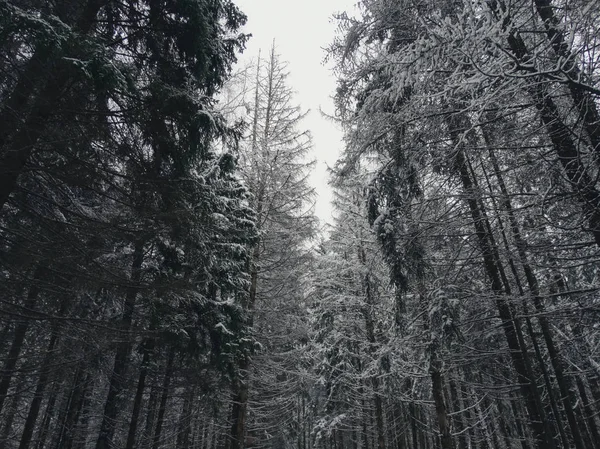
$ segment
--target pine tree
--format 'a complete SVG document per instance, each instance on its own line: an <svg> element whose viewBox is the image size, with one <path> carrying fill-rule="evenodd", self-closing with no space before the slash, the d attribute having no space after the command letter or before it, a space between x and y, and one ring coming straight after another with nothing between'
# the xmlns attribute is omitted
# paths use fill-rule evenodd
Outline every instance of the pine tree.
<svg viewBox="0 0 600 449"><path fill-rule="evenodd" d="M246 188L239 182L234 155L239 134L214 111L215 97L247 37L237 31L246 18L231 2L106 2L1 2L0 26L1 42L0 113L6 125L0 133L2 291L7 307L2 313L2 332L8 344L1 347L0 412L3 419L2 434L24 449L34 446L79 447L87 441L97 447L134 447L144 427L151 446L160 444L170 423L164 416L178 412L180 403L173 397L183 379L194 387L208 383L204 377L189 375L193 367L201 367L205 375L226 384L243 337L241 307L249 287L248 259L256 236L255 217ZM190 433L181 419L182 441ZM216 139L223 141L225 150L216 148ZM13 416L20 404L24 412Z"/></svg>
<svg viewBox="0 0 600 449"><path fill-rule="evenodd" d="M293 92L288 84L286 63L282 62L273 45L268 58L264 61L259 57L254 69L255 77L247 92L247 108L249 112L249 133L240 153L240 167L243 179L253 196L252 207L256 211L259 236L254 246L250 268L251 281L248 300L244 306L249 332L270 351L276 352L284 349L273 345L274 336L267 334L285 332L284 327L275 329L273 310L293 310L298 306L294 304L302 299L301 278L295 271L306 269L308 241L313 237L315 230L315 219L312 213L313 188L307 183L312 163L305 160L312 145L309 133L301 129L304 114L294 103ZM253 356L249 353L241 356L238 372L234 383L231 440L231 449L242 447L251 426L247 423L249 395L256 394L251 387L252 372L254 368ZM284 319L279 325L287 325ZM267 425L275 426L272 421Z"/></svg>

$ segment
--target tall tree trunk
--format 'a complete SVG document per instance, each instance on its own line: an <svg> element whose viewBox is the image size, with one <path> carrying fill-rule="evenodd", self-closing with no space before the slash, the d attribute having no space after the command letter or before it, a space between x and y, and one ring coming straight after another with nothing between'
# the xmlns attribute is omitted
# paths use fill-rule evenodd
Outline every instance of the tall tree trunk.
<svg viewBox="0 0 600 449"><path fill-rule="evenodd" d="M153 432L155 421L155 415L157 407L158 395L157 386L153 385L150 391L150 396L148 402L147 409L147 413L145 425L141 447L150 448L152 444L153 440Z"/></svg>
<svg viewBox="0 0 600 449"><path fill-rule="evenodd" d="M177 449L190 449L190 435L192 424L191 420L193 403L196 396L196 391L193 386L188 392L186 389L184 403L178 425L177 440Z"/></svg>
<svg viewBox="0 0 600 449"><path fill-rule="evenodd" d="M578 200L582 205L583 214L588 223L589 229L595 240L596 245L600 248L600 192L596 189L594 177L591 176L581 160L578 148L572 137L571 130L564 122L557 107L548 91L548 84L542 79L535 77L529 83L526 88L539 114L555 152L567 178ZM526 63L533 59L523 40L515 30L511 30L507 40L510 50L518 60ZM502 11L493 10L494 13L502 15L502 23L505 28L511 27L511 17L506 14L506 6L501 2L493 2L501 6Z"/></svg>
<svg viewBox="0 0 600 449"><path fill-rule="evenodd" d="M143 355L133 407L131 417L126 445L126 449L134 449L139 417L148 370L148 367L150 356L154 349L154 339L151 339L144 342L143 347Z"/></svg>
<svg viewBox="0 0 600 449"><path fill-rule="evenodd" d="M509 194L500 169L498 161L490 144L489 138L486 138L490 160L501 191L502 205L508 216L512 236L517 248L517 253L530 291L533 304L538 314L538 320L551 363L556 376L563 406L575 445L576 449L584 449L580 428L572 408L576 400L573 395L572 383L570 378L564 374L565 370L564 363L554 342L553 332L545 315L545 310L539 288L539 282L529 262L526 250L527 244L522 235L512 205ZM567 446L563 430L559 427L565 446ZM555 412L558 425L561 426L558 414ZM544 368L545 379L549 376ZM484 138L486 133L484 129Z"/></svg>
<svg viewBox="0 0 600 449"><path fill-rule="evenodd" d="M507 301L504 289L508 287L500 271L500 260L491 238L486 228L487 218L479 204L475 186L470 176L468 162L464 153L459 135L459 129L468 129L464 126L460 126L458 119L454 117L448 120L451 139L455 147L454 161L463 187L482 255L485 270L490 280L503 330L509 347L511 359L517 375L522 395L526 402L527 409L530 415L529 423L534 433L538 449L555 449L555 444L548 429L548 424L545 418L541 400L527 356L519 324L514 322L514 316L510 306Z"/></svg>
<svg viewBox="0 0 600 449"><path fill-rule="evenodd" d="M469 446L467 436L465 421L463 421L463 417L464 411L461 405L459 389L457 388L456 381L450 379L448 382L452 404L454 411L454 416L453 420L456 425L455 430L456 432L460 432L457 438L458 446L459 449L469 449Z"/></svg>
<svg viewBox="0 0 600 449"><path fill-rule="evenodd" d="M589 443L589 447L595 449L600 449L600 434L597 427L594 417L595 413L590 404L585 387L585 385L580 377L576 377L576 382L578 390L582 403L588 430L590 436Z"/></svg>
<svg viewBox="0 0 600 449"><path fill-rule="evenodd" d="M575 55L567 42L560 20L555 15L551 0L534 0L535 8L544 24L548 38L556 55L556 64L561 64L561 70L568 75L567 87L575 105L579 108L584 127L590 139L596 159L596 163L600 165L600 115L595 102L588 91L587 93L581 83L580 85L582 74L581 69L577 61L577 55Z"/></svg>
<svg viewBox="0 0 600 449"><path fill-rule="evenodd" d="M171 348L169 352L162 388L162 392L161 399L158 411L157 420L153 440L152 449L158 449L161 443L162 428L164 423L164 419L166 411L171 379L173 374L175 353L175 349Z"/></svg>
<svg viewBox="0 0 600 449"><path fill-rule="evenodd" d="M87 449L88 445L87 444L87 434L92 406L92 401L91 394L94 390L93 373L92 369L88 369L83 385L83 389L81 397L81 406L74 421L71 441L70 446L76 449ZM64 447L69 448L69 446Z"/></svg>
<svg viewBox="0 0 600 449"><path fill-rule="evenodd" d="M363 445L364 449L368 449L371 448L370 441L369 442L368 420L369 412L365 403L365 399L361 399L361 408L362 414L361 412L362 435ZM359 394L361 398L365 398L361 391ZM365 390L364 389L361 384L361 390Z"/></svg>
<svg viewBox="0 0 600 449"><path fill-rule="evenodd" d="M52 390L50 394L42 420L38 437L38 441L36 445L36 449L42 449L45 447L47 438L50 430L50 425L53 418L55 414L55 406L60 386L59 382L55 382Z"/></svg>
<svg viewBox="0 0 600 449"><path fill-rule="evenodd" d="M367 340L370 345L369 351L371 356L374 356L376 350L375 346L377 342L376 339L373 319L371 310L374 304L373 292L369 275L367 274L364 280L364 291L366 303L363 309L363 316L365 320L365 325ZM377 434L377 445L378 449L386 449L382 399L380 393L379 379L376 374L371 377L371 383L373 390L373 398L375 409L375 415ZM366 266L366 257L364 248L359 247L359 257L362 264Z"/></svg>
<svg viewBox="0 0 600 449"><path fill-rule="evenodd" d="M436 356L435 352L438 352L430 349L431 353L430 360L430 374L432 382L432 389L436 412L439 429L439 435L442 449L454 449L454 444L450 430L450 422L446 404L444 398L444 383L441 369L442 365L441 360Z"/></svg>
<svg viewBox="0 0 600 449"><path fill-rule="evenodd" d="M113 369L109 383L109 390L105 404L100 431L96 444L96 449L110 449L115 429L115 424L118 412L118 407L119 395L123 390L125 383L125 377L128 366L128 360L131 350L131 342L127 332L130 330L133 319L133 315L139 284L141 277L141 269L144 255L143 252L143 243L140 241L136 241L133 256L130 283L125 298L123 315L120 324L120 329L123 334L121 338L125 339L118 344Z"/></svg>
<svg viewBox="0 0 600 449"><path fill-rule="evenodd" d="M493 196L493 189L489 178L485 169L482 164L482 168L492 200L495 216L507 256L507 261L522 300L523 313L525 322L538 364L543 376L553 416L554 416L563 447L569 447L569 441L563 424L563 420L557 403L553 385L541 350L538 341L530 316L528 304L525 298L525 293L521 279L513 258L511 248L507 237L503 219L500 215L498 206ZM503 201L509 198L506 191L501 189ZM490 153L493 154L488 140L486 139ZM506 203L502 203L506 209ZM474 176L473 170L471 175Z"/></svg>
<svg viewBox="0 0 600 449"><path fill-rule="evenodd" d="M13 420L17 416L20 400L21 402L21 393L23 390L27 379L25 376L21 376L18 380L17 384L15 388L15 392L10 399L8 407L3 415L6 421L2 425L2 434L0 437L0 449L4 449L7 447L14 447L7 442L10 440L16 440L15 436L11 435Z"/></svg>
<svg viewBox="0 0 600 449"><path fill-rule="evenodd" d="M75 428L84 405L86 393L88 389L88 385L90 381L90 372L85 369L83 360L78 366L74 378L73 386L68 403L60 435L59 435L55 449L72 449L75 435Z"/></svg>
<svg viewBox="0 0 600 449"><path fill-rule="evenodd" d="M239 363L236 378L233 385L234 387L232 402L230 442L229 449L243 449L246 427L247 404L249 396L250 368L251 362L250 356L244 353ZM247 316L247 329L252 329L254 309L257 296L258 278L258 264L260 256L260 252L259 243L255 243L251 265L251 275L248 299L245 309ZM259 214L261 209L260 204L263 198L259 195Z"/></svg>
<svg viewBox="0 0 600 449"><path fill-rule="evenodd" d="M29 411L25 422L21 439L19 449L28 449L32 439L37 419L43 399L45 390L50 374L50 366L54 356L53 352L55 348L58 338L58 333L54 330L51 336L47 352L43 359L37 384L33 399L30 405Z"/></svg>
<svg viewBox="0 0 600 449"><path fill-rule="evenodd" d="M418 444L418 427L417 423L416 406L412 401L409 405L409 410L411 429L412 443L412 447L415 448L419 447Z"/></svg>
<svg viewBox="0 0 600 449"><path fill-rule="evenodd" d="M0 411L1 413L6 398L23 345L29 326L29 322L26 318L16 324L14 333L14 337L2 370L2 376L0 382ZM24 305L25 310L33 310L40 291L39 282L44 269L40 263L35 270L32 284L29 289Z"/></svg>
<svg viewBox="0 0 600 449"><path fill-rule="evenodd" d="M419 288L420 292L421 306L423 318L423 325L428 335L430 342L428 347L429 355L429 373L432 384L432 395L434 400L436 415L439 431L440 444L442 449L454 449L454 442L451 433L451 428L450 419L444 394L445 386L442 371L443 363L439 353L439 340L434 334L431 329L430 318L430 307L428 302L427 293L422 283Z"/></svg>

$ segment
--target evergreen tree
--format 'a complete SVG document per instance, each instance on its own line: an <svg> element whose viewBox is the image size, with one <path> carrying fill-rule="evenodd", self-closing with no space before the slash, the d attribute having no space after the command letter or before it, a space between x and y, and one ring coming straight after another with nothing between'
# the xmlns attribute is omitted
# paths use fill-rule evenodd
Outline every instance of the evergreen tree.
<svg viewBox="0 0 600 449"><path fill-rule="evenodd" d="M289 321L299 323L292 317L278 318L277 309L288 314L296 309L303 296L301 271L306 270L308 257L307 246L315 231L315 219L312 213L313 188L307 183L312 163L306 160L311 144L310 133L301 130L304 114L294 103L293 92L287 82L286 63L282 62L273 45L268 58L264 61L259 57L254 70L255 77L246 94L246 106L249 113L249 134L242 146L240 164L243 179L253 196L251 204L257 215L258 239L254 246L250 268L251 283L248 300L244 307L247 317L247 327L261 345L271 363L279 364L294 363L286 360L276 361L278 352L291 349L295 344L289 335L280 342L276 335L286 334ZM231 449L241 448L253 424L246 424L248 414L253 412L248 406L251 394L260 395L255 400L261 402L262 391L272 390L272 385L258 386L255 392L251 387L252 371L256 368L249 353L240 358L238 377L234 383L232 415ZM264 431L265 427L274 432L280 424L269 418L262 424L263 417L256 415L253 425ZM259 378L257 382L265 382L266 378ZM264 359L258 354L258 360Z"/></svg>

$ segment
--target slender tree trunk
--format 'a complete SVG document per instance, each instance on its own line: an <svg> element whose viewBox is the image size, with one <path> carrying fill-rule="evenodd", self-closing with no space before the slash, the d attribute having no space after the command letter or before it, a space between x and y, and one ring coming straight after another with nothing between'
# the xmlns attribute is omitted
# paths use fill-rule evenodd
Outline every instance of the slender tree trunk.
<svg viewBox="0 0 600 449"><path fill-rule="evenodd" d="M0 412L2 411L3 405L7 395L23 345L29 326L29 320L24 319L15 325L14 337L2 370L2 376L0 382ZM28 292L24 305L24 309L29 310L33 310L40 291L39 283L43 269L41 264L39 264L35 270L32 284Z"/></svg>
<svg viewBox="0 0 600 449"><path fill-rule="evenodd" d="M535 7L546 28L547 36L556 55L556 64L561 64L561 70L568 74L570 81L567 82L567 87L575 105L579 108L584 127L590 139L596 157L596 161L600 166L600 116L595 102L589 93L585 91L583 86L579 82L582 77L581 69L577 61L577 57L572 51L565 38L560 21L554 14L551 0L534 0Z"/></svg>
<svg viewBox="0 0 600 449"><path fill-rule="evenodd" d="M596 449L600 449L600 435L594 418L595 414L594 410L592 410L587 394L584 383L580 377L576 377L576 382L579 394L583 405L583 409L585 416L586 421L589 434L590 434L589 447Z"/></svg>
<svg viewBox="0 0 600 449"><path fill-rule="evenodd" d="M439 429L439 433L442 449L454 449L454 444L450 430L450 421L443 393L444 389L444 384L441 369L441 361L432 353L430 363L430 374L432 382L432 389Z"/></svg>
<svg viewBox="0 0 600 449"><path fill-rule="evenodd" d="M418 428L416 410L416 406L411 402L409 406L409 410L411 429L412 443L412 447L415 448L419 447L418 444Z"/></svg>
<svg viewBox="0 0 600 449"><path fill-rule="evenodd" d="M520 413L522 408L517 406L516 399L510 398L510 403L515 422L516 429L521 445L522 449L529 449L530 447L524 425L522 424L525 417L525 413ZM520 400L519 403L520 406Z"/></svg>
<svg viewBox="0 0 600 449"><path fill-rule="evenodd" d="M465 422L463 420L463 416L464 412L461 403L459 394L460 394L455 381L449 380L448 382L452 404L454 411L454 416L453 420L456 425L454 430L461 433L457 438L458 446L459 449L469 449L469 445L467 439L467 435Z"/></svg>
<svg viewBox="0 0 600 449"><path fill-rule="evenodd" d="M161 399L158 411L156 426L153 439L152 449L159 449L161 442L162 429L164 422L171 379L172 379L174 365L175 351L173 347L169 353L163 382Z"/></svg>
<svg viewBox="0 0 600 449"><path fill-rule="evenodd" d="M511 308L506 299L504 289L508 286L500 272L499 257L486 227L487 218L478 204L475 187L469 173L469 168L458 133L461 128L455 118L449 120L450 135L455 146L455 163L464 190L483 258L485 270L490 280L503 330L509 347L511 359L516 372L522 393L525 400L530 417L529 421L537 442L538 449L554 449L555 445L548 429L548 424L545 419L540 397L525 350L524 342L520 330L520 325L515 323Z"/></svg>
<svg viewBox="0 0 600 449"><path fill-rule="evenodd" d="M425 291L425 286L421 284L419 288L420 292L421 304L423 319L423 325L426 331L429 335L430 343L428 348L429 354L429 373L432 383L432 393L434 401L437 421L439 430L439 438L442 449L454 449L454 442L451 435L451 427L450 420L444 395L444 389L445 391L442 369L443 364L439 354L439 339L433 335L429 321L430 313L427 295Z"/></svg>
<svg viewBox="0 0 600 449"><path fill-rule="evenodd" d="M192 425L191 421L193 401L194 401L196 395L195 388L192 387L189 391L186 391L184 402L178 425L177 440L177 449L190 449L190 434Z"/></svg>
<svg viewBox="0 0 600 449"><path fill-rule="evenodd" d="M71 441L67 441L68 445L64 448L87 449L87 434L90 415L92 404L91 394L94 389L93 375L91 369L87 373L83 385L83 389L81 397L81 405L76 417L74 420L73 430L71 433Z"/></svg>
<svg viewBox="0 0 600 449"><path fill-rule="evenodd" d="M600 193L595 187L595 180L588 172L582 162L578 148L572 137L571 130L563 121L558 108L547 90L548 84L541 79L535 78L527 85L527 90L539 114L555 152L567 178L577 198L582 205L583 214L588 223L589 229L595 240L597 246L600 247ZM508 43L511 51L518 60L526 62L531 60L532 58L521 36L513 31L508 37ZM496 2L502 6L503 26L509 27L512 19L505 14L506 8L502 2Z"/></svg>
<svg viewBox="0 0 600 449"><path fill-rule="evenodd" d="M7 447L15 447L7 443L11 440L16 440L15 436L11 435L12 426L15 416L17 416L18 406L21 399L21 392L23 389L27 380L25 376L21 376L18 380L15 391L8 404L8 407L4 414L5 421L2 425L2 434L0 438L0 449L4 449Z"/></svg>
<svg viewBox="0 0 600 449"><path fill-rule="evenodd" d="M144 432L143 433L144 438L143 439L142 447L147 448L151 447L153 440L153 432L155 421L155 415L157 407L158 397L157 387L153 385L151 389L147 407L147 413Z"/></svg>
<svg viewBox="0 0 600 449"><path fill-rule="evenodd" d="M61 431L55 449L71 449L73 445L77 422L84 406L85 398L89 381L90 373L85 370L84 362L80 362L75 374L73 386L68 404Z"/></svg>
<svg viewBox="0 0 600 449"><path fill-rule="evenodd" d="M493 169L501 191L503 207L507 213L512 234L523 271L532 296L534 307L539 314L538 319L544 340L559 389L563 406L575 445L576 449L584 449L580 428L571 405L576 402L574 397L570 378L564 374L564 363L554 342L554 337L549 323L544 314L545 310L539 289L539 284L534 272L530 265L526 252L527 244L522 236L502 174L496 156L490 145L489 139L486 138ZM568 446L557 410L554 411L564 445ZM549 382L549 377L542 360L540 362L551 394L551 388ZM552 409L556 409L554 398L550 397L554 404ZM518 276L515 269L515 276Z"/></svg>
<svg viewBox="0 0 600 449"><path fill-rule="evenodd" d="M148 372L148 366L151 355L154 349L154 339L150 339L143 343L143 355L133 407L131 417L126 445L126 449L134 449L138 423L145 386L145 384Z"/></svg>
<svg viewBox="0 0 600 449"><path fill-rule="evenodd" d="M131 350L131 344L130 339L126 334L130 330L133 319L133 315L138 288L141 277L141 270L143 259L143 242L137 241L134 249L130 281L130 285L126 294L120 330L125 334L121 336L124 340L118 344L115 358L113 371L110 378L108 395L105 404L103 416L99 435L96 444L96 449L110 449L115 429L115 425L118 412L119 395L123 390L125 383L125 377L128 366L128 360Z"/></svg>
<svg viewBox="0 0 600 449"><path fill-rule="evenodd" d="M374 325L371 308L374 304L373 294L369 275L367 274L364 280L364 291L366 303L363 309L363 316L365 320L365 325L367 340L370 345L370 354L373 355L375 351L376 339ZM378 449L386 449L383 415L383 407L380 392L379 380L376 374L371 377L371 383L373 390L373 398L375 409L375 415L377 434L377 445ZM366 266L366 256L362 246L359 250L359 257L362 264Z"/></svg>
<svg viewBox="0 0 600 449"><path fill-rule="evenodd" d="M37 419L39 413L45 390L50 374L50 365L54 356L53 352L55 348L58 338L58 333L53 330L47 352L42 363L41 369L33 399L30 405L29 411L25 422L21 439L19 449L28 449L32 439L34 432Z"/></svg>
<svg viewBox="0 0 600 449"><path fill-rule="evenodd" d="M55 413L55 406L58 394L59 388L59 383L55 381L55 383L49 397L40 428L36 449L44 449L48 435L50 429L50 425Z"/></svg>
<svg viewBox="0 0 600 449"><path fill-rule="evenodd" d="M233 404L231 419L232 425L231 427L229 449L243 449L246 427L247 404L249 396L250 368L251 361L248 354L243 354L240 362L238 368L237 378L234 383L234 392L232 400ZM257 296L258 278L258 264L260 256L260 250L258 242L254 248L251 264L251 275L248 301L245 308L247 315L247 328L251 329L253 325L253 317L255 304ZM259 205L262 200L259 195Z"/></svg>
<svg viewBox="0 0 600 449"><path fill-rule="evenodd" d="M361 412L362 435L363 449L369 449L370 447L368 425L368 419L369 413L366 406L363 392L359 390L359 394L362 399L361 402ZM365 390L364 389L361 385L361 390Z"/></svg>

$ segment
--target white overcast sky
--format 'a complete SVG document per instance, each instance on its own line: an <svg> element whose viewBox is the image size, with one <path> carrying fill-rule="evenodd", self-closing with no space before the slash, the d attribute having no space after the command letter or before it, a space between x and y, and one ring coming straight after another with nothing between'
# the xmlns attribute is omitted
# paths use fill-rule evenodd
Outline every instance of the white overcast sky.
<svg viewBox="0 0 600 449"><path fill-rule="evenodd" d="M242 64L256 57L260 48L264 54L268 52L274 39L277 51L285 61L289 61L290 85L296 92L296 102L305 110L311 110L302 127L311 131L314 145L314 157L318 161L312 179L318 195L316 213L323 223L331 221L331 193L327 183L327 165L332 166L342 146L342 134L334 123L322 116L320 109L327 113L333 113L333 104L331 98L335 90L336 84L330 68L322 64L325 55L323 48L327 47L334 37L336 25L331 18L334 13L342 11L351 11L356 0L237 0L236 3L248 17L248 22L244 30L253 35L240 61Z"/></svg>

